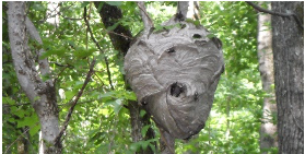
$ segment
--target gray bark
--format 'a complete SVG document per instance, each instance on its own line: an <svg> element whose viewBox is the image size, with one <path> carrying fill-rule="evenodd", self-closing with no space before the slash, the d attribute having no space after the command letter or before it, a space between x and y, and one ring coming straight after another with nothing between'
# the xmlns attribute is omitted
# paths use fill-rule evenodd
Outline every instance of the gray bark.
<svg viewBox="0 0 305 154"><path fill-rule="evenodd" d="M189 4L189 2L187 1L178 1L177 11L178 12L176 13L180 15L179 19L180 17L180 21L185 21L187 15Z"/></svg>
<svg viewBox="0 0 305 154"><path fill-rule="evenodd" d="M39 118L41 126L41 130L44 143L44 153L50 154L57 153L61 153L61 145L54 145L54 138L58 135L59 131L58 114L58 105L57 107L55 88L53 81L49 80L45 82L39 77L42 72L46 73L49 70L43 70L43 67L40 68L41 71L36 70L35 63L32 53L28 45L28 38L27 33L30 33L33 37L33 34L37 33L36 29L30 26L29 21L27 21L25 6L25 2L8 2L8 13L9 35L12 54L14 67L17 74L18 80L23 90L31 102Z"/></svg>
<svg viewBox="0 0 305 154"><path fill-rule="evenodd" d="M154 26L153 23L146 10L145 5L143 1L139 1L141 2L137 2L138 6L140 10L141 17L144 25L144 35L148 35L152 27Z"/></svg>
<svg viewBox="0 0 305 154"><path fill-rule="evenodd" d="M274 58L274 75L275 81L276 99L278 111L278 126L279 154L300 154L304 153L304 81L304 43L303 31L293 18L276 16L272 16L272 42ZM295 12L300 7L304 8L304 2L272 2L272 10L275 12L287 13L288 12Z"/></svg>
<svg viewBox="0 0 305 154"><path fill-rule="evenodd" d="M258 45L257 49L259 61L259 69L261 77L262 84L263 90L269 95L264 98L263 107L263 115L262 122L260 130L260 148L262 153L267 153L272 147L277 148L277 137L276 133L277 131L276 124L273 123L273 118L276 113L276 107L274 95L274 92L271 86L274 84L273 69L273 61L272 46L271 27L268 26L271 21L271 14L259 13L258 18Z"/></svg>

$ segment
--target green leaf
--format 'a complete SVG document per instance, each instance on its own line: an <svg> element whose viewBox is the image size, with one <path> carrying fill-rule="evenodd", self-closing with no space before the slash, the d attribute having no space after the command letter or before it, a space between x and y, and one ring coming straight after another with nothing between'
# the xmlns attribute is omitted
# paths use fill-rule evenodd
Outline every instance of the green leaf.
<svg viewBox="0 0 305 154"><path fill-rule="evenodd" d="M44 11L46 10L45 6L41 3L34 3L32 7L33 7L34 10L43 12Z"/></svg>
<svg viewBox="0 0 305 154"><path fill-rule="evenodd" d="M140 117L144 117L144 116L146 113L146 111L142 109L141 111L140 109Z"/></svg>
<svg viewBox="0 0 305 154"><path fill-rule="evenodd" d="M172 29L176 27L181 28L181 25L178 23L176 24L165 26L159 25L155 26L153 31L154 33L158 33L163 31L167 31Z"/></svg>
<svg viewBox="0 0 305 154"><path fill-rule="evenodd" d="M136 101L137 99L136 94L133 92L124 90L122 93L125 95L123 97L128 100Z"/></svg>
<svg viewBox="0 0 305 154"><path fill-rule="evenodd" d="M147 132L150 127L150 125L147 125L143 127L141 131L142 137L145 137Z"/></svg>
<svg viewBox="0 0 305 154"><path fill-rule="evenodd" d="M99 13L104 4L104 2L100 2L97 8L97 10Z"/></svg>
<svg viewBox="0 0 305 154"><path fill-rule="evenodd" d="M11 105L15 104L15 101L9 97L2 97L2 100L3 104L7 104Z"/></svg>
<svg viewBox="0 0 305 154"><path fill-rule="evenodd" d="M191 19L187 18L189 19L186 19L186 22L194 24L195 26L199 26L200 25L200 21Z"/></svg>
<svg viewBox="0 0 305 154"><path fill-rule="evenodd" d="M134 142L136 143L132 143L130 146L130 149L133 151L139 151L137 150L141 147L141 143L139 142Z"/></svg>
<svg viewBox="0 0 305 154"><path fill-rule="evenodd" d="M98 140L102 140L100 141L104 140L105 136L105 132L97 132L94 136L90 138L89 142L94 142Z"/></svg>
<svg viewBox="0 0 305 154"><path fill-rule="evenodd" d="M122 5L122 2L120 1L105 1L106 3L113 6L117 6L118 7Z"/></svg>
<svg viewBox="0 0 305 154"><path fill-rule="evenodd" d="M14 118L8 118L8 121L12 123L15 123L16 121L16 119Z"/></svg>
<svg viewBox="0 0 305 154"><path fill-rule="evenodd" d="M23 118L25 115L26 111L22 110L18 110L18 112L12 112L20 118Z"/></svg>
<svg viewBox="0 0 305 154"><path fill-rule="evenodd" d="M36 125L35 125L31 127L30 128L29 132L30 136L34 136L35 135L39 132L40 129L40 125L38 124Z"/></svg>
<svg viewBox="0 0 305 154"><path fill-rule="evenodd" d="M82 2L81 7L82 8L86 7L89 3L90 5L90 2L84 1L86 2Z"/></svg>
<svg viewBox="0 0 305 154"><path fill-rule="evenodd" d="M62 47L58 47L60 48L51 48L42 54L42 55L38 58L43 59L47 58L52 55L56 55L60 57L62 57L65 53L65 52L68 50Z"/></svg>
<svg viewBox="0 0 305 154"><path fill-rule="evenodd" d="M140 143L142 144L141 145L143 149L146 149L147 147L150 143L151 142L144 141Z"/></svg>
<svg viewBox="0 0 305 154"><path fill-rule="evenodd" d="M17 122L17 128L25 127L26 126L30 127L30 128L34 126L39 122L38 119L37 115L35 114L31 114L33 115L24 118L24 119Z"/></svg>
<svg viewBox="0 0 305 154"><path fill-rule="evenodd" d="M113 97L115 94L115 92L111 91L112 92L102 93L104 94L99 94L99 95L98 99L102 98L106 98Z"/></svg>
<svg viewBox="0 0 305 154"><path fill-rule="evenodd" d="M89 56L93 53L93 50L87 50L83 48L77 48L73 53L76 57L81 59L84 58L88 57Z"/></svg>
<svg viewBox="0 0 305 154"><path fill-rule="evenodd" d="M120 23L121 22L117 22L111 26L107 28L108 31L112 31L117 28L117 27Z"/></svg>
<svg viewBox="0 0 305 154"><path fill-rule="evenodd" d="M152 32L156 33L160 32L164 30L163 26L159 25L158 25L154 27L154 31Z"/></svg>
<svg viewBox="0 0 305 154"><path fill-rule="evenodd" d="M115 103L113 103L114 107L114 111L117 116L118 114L122 108L122 106L123 100L121 99L116 99Z"/></svg>
<svg viewBox="0 0 305 154"><path fill-rule="evenodd" d="M207 35L208 38L212 38L217 36L216 35L211 33Z"/></svg>

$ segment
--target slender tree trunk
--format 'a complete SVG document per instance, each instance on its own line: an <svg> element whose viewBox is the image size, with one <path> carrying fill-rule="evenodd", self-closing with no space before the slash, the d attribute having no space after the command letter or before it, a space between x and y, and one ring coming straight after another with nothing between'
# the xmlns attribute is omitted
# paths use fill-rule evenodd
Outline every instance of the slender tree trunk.
<svg viewBox="0 0 305 154"><path fill-rule="evenodd" d="M40 70L38 71L35 64L34 57L28 45L28 38L27 33L29 33L33 39L40 43L42 43L41 39L36 29L31 22L26 16L25 2L8 2L8 15L9 35L11 48L14 67L17 75L18 80L23 90L31 102L39 119L41 127L42 136L44 143L44 150L43 150L45 154L56 154L61 153L61 147L60 143L55 146L54 140L59 133L58 112L58 108L56 100L56 93L54 84L52 80L44 81L40 78L40 74L44 74L47 75L48 69L46 66L48 66L47 60L39 61Z"/></svg>
<svg viewBox="0 0 305 154"><path fill-rule="evenodd" d="M267 153L273 147L277 147L277 138L276 134L277 130L276 125L273 120L276 114L276 107L274 95L274 92L271 86L274 84L273 60L272 47L271 27L267 25L271 22L271 14L259 13L258 18L258 45L257 50L258 48L259 68L261 78L263 90L269 95L264 98L263 107L263 115L262 122L260 130L260 148L262 153Z"/></svg>
<svg viewBox="0 0 305 154"><path fill-rule="evenodd" d="M276 16L272 16L272 33L273 35L272 42L274 58L274 73L275 81L276 99L278 111L278 126L279 148L279 154L304 154L304 69L304 40L303 31L297 23L294 18ZM295 12L298 7L304 7L304 2L272 2L272 10L275 12L280 12L284 13L291 12ZM303 19L303 16L298 18Z"/></svg>

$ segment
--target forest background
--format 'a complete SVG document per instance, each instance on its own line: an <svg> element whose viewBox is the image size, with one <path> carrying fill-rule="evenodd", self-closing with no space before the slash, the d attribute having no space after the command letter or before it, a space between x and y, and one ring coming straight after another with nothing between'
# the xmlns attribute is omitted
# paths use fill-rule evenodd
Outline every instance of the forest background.
<svg viewBox="0 0 305 154"><path fill-rule="evenodd" d="M134 153L142 149L150 148L156 150L154 144L160 137L157 127L153 124L143 125L140 133L143 139L151 127L154 131L156 136L153 140L143 140L135 142L132 137L132 127L129 101L136 101L136 95L126 87L124 77L122 52L111 41L109 34L120 35L114 31L119 26L127 27L131 31L131 36L135 36L143 29L143 25L137 4L133 2L101 2L102 5L109 5L119 8L122 12L122 17L110 26L102 22L99 12L101 8L92 2L66 2L54 3L53 6L47 2L26 2L26 13L38 31L43 43L33 39L29 39L29 48L32 52L34 60L48 58L51 74L47 76L41 76L42 80L46 81L51 78L55 79L56 96L59 112L59 122L62 127L76 98L79 98L66 129L62 137L62 153ZM266 61L260 59L259 48L259 15L263 15L244 2L206 2L199 2L199 20L192 22L201 24L222 41L225 64L225 71L221 77L215 96L213 107L205 127L197 137L187 142L178 140L176 144L176 150L178 154L186 152L205 153L278 153L276 131L271 134L272 145L264 149L260 148L262 133L261 125L268 123L275 126L277 122L277 114L272 111L265 112L264 105L267 97L271 106L275 106L273 76L266 91L263 86L262 70L260 65ZM2 2L2 90L2 111L3 115L2 120L2 144L4 153L36 153L39 149L41 124L31 102L24 92L18 81L13 63L9 38L7 2ZM171 18L176 12L177 2L146 2L146 8L156 27ZM271 31L271 22L270 18L261 25L265 26L264 31ZM265 8L271 7L267 1L259 4ZM37 52L42 48L46 51L38 57ZM139 114L143 118L146 112L140 109ZM90 72L91 77L89 83L86 78ZM78 97L80 89L83 89L81 97ZM95 59L95 66L91 68L93 59ZM273 66L268 70L273 74ZM122 36L128 39L129 36ZM84 83L87 83L84 90Z"/></svg>

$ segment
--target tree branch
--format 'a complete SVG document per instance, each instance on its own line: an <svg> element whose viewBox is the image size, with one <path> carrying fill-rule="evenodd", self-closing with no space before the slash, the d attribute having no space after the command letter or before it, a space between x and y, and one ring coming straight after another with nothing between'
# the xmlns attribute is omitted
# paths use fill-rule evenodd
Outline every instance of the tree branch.
<svg viewBox="0 0 305 154"><path fill-rule="evenodd" d="M42 40L39 34L39 33L34 25L31 20L27 17L26 16L26 20L25 22L27 30L27 31L33 39L39 43L41 45L43 44ZM48 60L45 58L46 59L41 59L39 58L38 62L39 64L39 68L42 75L46 75L50 73L49 64ZM41 50L40 48L38 55L39 57L46 51L42 48Z"/></svg>
<svg viewBox="0 0 305 154"><path fill-rule="evenodd" d="M91 77L94 72L94 69L93 68L95 64L96 60L94 59L93 59L90 65L90 68L87 74L86 78L82 87L78 93L75 99L73 100L72 101L72 105L69 110L68 115L67 113L66 119L60 132L57 136L54 141L55 145L56 145L60 144L60 140L62 136L68 125L72 115L74 108L76 105L78 101L82 95L84 90L86 86L89 82Z"/></svg>
<svg viewBox="0 0 305 154"><path fill-rule="evenodd" d="M85 21L87 28L88 32L89 31L91 38L94 42L98 48L101 53L101 54L105 54L105 53L101 48L99 44L96 40L93 35L93 33L91 29L88 21L86 17L87 17L87 11L85 6L84 8L84 12L83 17ZM111 74L109 66L109 63L107 57L105 56L104 58L106 66L108 78L108 80L112 90L114 90L114 89L111 78Z"/></svg>
<svg viewBox="0 0 305 154"><path fill-rule="evenodd" d="M144 35L148 35L149 34L152 27L153 27L153 23L147 12L143 1L141 1L137 2L137 3L140 10L141 17L144 25Z"/></svg>
<svg viewBox="0 0 305 154"><path fill-rule="evenodd" d="M187 1L178 1L177 12L175 20L181 21L185 21L187 15L189 4L189 2Z"/></svg>
<svg viewBox="0 0 305 154"><path fill-rule="evenodd" d="M253 7L256 10L260 12L268 13L269 14L278 16L287 17L293 17L299 26L303 29L304 29L303 24L299 18L295 13L284 13L276 12L266 9L263 8L253 3L254 2L247 1L246 3Z"/></svg>

